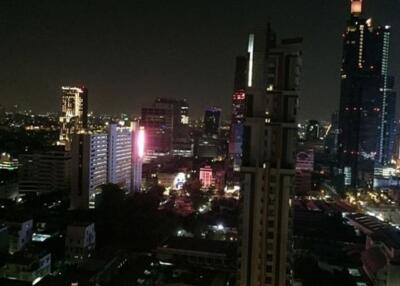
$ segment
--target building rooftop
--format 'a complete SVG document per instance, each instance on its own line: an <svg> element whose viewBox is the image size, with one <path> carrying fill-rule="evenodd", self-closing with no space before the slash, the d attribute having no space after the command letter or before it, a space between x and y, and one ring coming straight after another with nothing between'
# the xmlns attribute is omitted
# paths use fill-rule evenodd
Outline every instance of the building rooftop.
<svg viewBox="0 0 400 286"><path fill-rule="evenodd" d="M6 260L6 264L15 264L28 266L32 265L33 268L36 265L33 265L37 260L49 254L50 253L42 248L32 246L22 251L18 252L13 255L9 255L7 259Z"/></svg>
<svg viewBox="0 0 400 286"><path fill-rule="evenodd" d="M385 228L387 229L382 229L377 231L372 234L371 233L371 237L374 241L378 241L383 243L386 247L399 251L400 249L400 231L397 230L393 228Z"/></svg>
<svg viewBox="0 0 400 286"><path fill-rule="evenodd" d="M369 215L359 214L350 214L346 216L349 220L350 222L355 223L359 225L363 228L364 228L370 232L375 232L382 229L391 228L391 226L385 222L381 221L375 217Z"/></svg>
<svg viewBox="0 0 400 286"><path fill-rule="evenodd" d="M176 249L190 251L203 252L228 255L236 253L237 246L235 242L214 240L199 239L195 238L179 237L171 237L166 241L162 244L161 249L163 248Z"/></svg>

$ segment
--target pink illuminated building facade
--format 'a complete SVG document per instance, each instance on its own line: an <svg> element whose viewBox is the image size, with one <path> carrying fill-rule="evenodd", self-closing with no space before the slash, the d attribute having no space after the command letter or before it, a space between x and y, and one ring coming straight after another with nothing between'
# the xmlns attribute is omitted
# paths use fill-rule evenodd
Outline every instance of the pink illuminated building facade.
<svg viewBox="0 0 400 286"><path fill-rule="evenodd" d="M133 142L132 147L133 148L132 153L132 176L131 191L140 191L142 182L142 169L143 161L145 154L145 146L146 142L145 135L145 131L144 127L133 126L132 129Z"/></svg>
<svg viewBox="0 0 400 286"><path fill-rule="evenodd" d="M200 168L199 177L200 181L201 181L204 188L208 188L212 186L214 184L213 171L211 167L210 166L207 166Z"/></svg>

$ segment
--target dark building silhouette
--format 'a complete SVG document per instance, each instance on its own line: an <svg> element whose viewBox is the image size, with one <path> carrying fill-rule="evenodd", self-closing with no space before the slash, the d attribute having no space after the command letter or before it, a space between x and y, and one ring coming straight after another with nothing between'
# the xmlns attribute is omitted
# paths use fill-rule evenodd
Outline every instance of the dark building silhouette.
<svg viewBox="0 0 400 286"><path fill-rule="evenodd" d="M204 133L206 136L217 137L219 133L220 122L221 118L221 109L215 107L211 107L206 110L204 116Z"/></svg>
<svg viewBox="0 0 400 286"><path fill-rule="evenodd" d="M170 154L172 149L173 133L173 111L172 107L151 106L142 108L141 113L141 118L140 125L144 127L146 131L146 156L150 158L154 158L158 156L166 155Z"/></svg>
<svg viewBox="0 0 400 286"><path fill-rule="evenodd" d="M316 141L320 139L321 135L321 126L319 121L315 120L309 120L307 125L306 132L306 140L309 141Z"/></svg>
<svg viewBox="0 0 400 286"><path fill-rule="evenodd" d="M299 77L301 69L301 38L278 41L274 33L269 29L255 32L249 35L247 85L245 90L246 98L246 111L244 120L242 164L240 170L242 176L241 183L241 203L240 246L238 282L238 286L267 286L290 285L292 280L290 268L291 246L291 210L290 199L293 193L295 170L295 156L297 133L296 117L299 86Z"/></svg>
<svg viewBox="0 0 400 286"><path fill-rule="evenodd" d="M150 106L142 108L140 125L146 129L146 152L148 158L154 158L159 156L170 155L191 156L193 152L192 144L189 137L189 107L186 100L181 100L170 98L157 98Z"/></svg>
<svg viewBox="0 0 400 286"><path fill-rule="evenodd" d="M396 95L394 91L394 78L388 74L390 26L374 27L371 19L366 19L361 16L362 0L351 0L351 16L348 22L343 38L343 56L341 74L341 91L339 117L339 141L338 152L340 169L344 176L344 185L355 187L365 182L370 182L373 176L374 168L381 167L390 162L394 143L395 129L395 107Z"/></svg>
<svg viewBox="0 0 400 286"><path fill-rule="evenodd" d="M232 166L234 171L238 171L241 163L242 148L243 138L243 125L245 110L245 93L247 74L248 58L242 56L236 58L236 64L234 84L234 90L232 100L232 113L230 134L229 151L230 157L232 162Z"/></svg>

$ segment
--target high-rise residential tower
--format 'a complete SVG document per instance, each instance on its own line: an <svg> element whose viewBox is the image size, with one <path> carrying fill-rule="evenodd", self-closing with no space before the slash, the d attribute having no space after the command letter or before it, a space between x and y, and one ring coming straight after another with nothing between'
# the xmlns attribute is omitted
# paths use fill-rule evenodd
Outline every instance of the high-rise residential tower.
<svg viewBox="0 0 400 286"><path fill-rule="evenodd" d="M295 164L295 155L297 135L296 117L299 88L299 80L301 65L301 38L278 41L274 33L269 29L258 31L249 35L248 51L248 63L247 82L245 91L246 97L246 109L244 123L243 153L241 169L242 179L241 187L242 205L240 235L240 246L238 282L238 286L276 286L289 285L291 280L290 260L291 240L291 197L294 186Z"/></svg>
<svg viewBox="0 0 400 286"><path fill-rule="evenodd" d="M72 134L79 132L83 130L87 127L88 115L88 90L84 87L76 87L62 86L62 108L60 117L60 121L61 127L60 126L59 145L65 145L68 150L70 147Z"/></svg>
<svg viewBox="0 0 400 286"><path fill-rule="evenodd" d="M117 184L121 188L129 192L131 187L132 161L132 136L131 127L121 126L114 123L108 126L108 182L110 183Z"/></svg>
<svg viewBox="0 0 400 286"><path fill-rule="evenodd" d="M107 176L108 144L108 137L106 133L101 133L95 134L89 133L73 134L71 153L72 159L71 163L72 167L71 178L71 191L70 195L71 205L71 209L83 209L94 208L96 204L97 198L101 191L100 186L107 183Z"/></svg>
<svg viewBox="0 0 400 286"><path fill-rule="evenodd" d="M394 78L388 74L390 35L390 26L374 26L371 18L367 19L362 17L362 0L351 0L351 15L343 36L343 55L341 73L341 91L339 117L339 133L338 156L340 169L343 174L345 186L354 187L371 182L375 168L384 166L390 162L395 138L395 109L396 95L394 91Z"/></svg>

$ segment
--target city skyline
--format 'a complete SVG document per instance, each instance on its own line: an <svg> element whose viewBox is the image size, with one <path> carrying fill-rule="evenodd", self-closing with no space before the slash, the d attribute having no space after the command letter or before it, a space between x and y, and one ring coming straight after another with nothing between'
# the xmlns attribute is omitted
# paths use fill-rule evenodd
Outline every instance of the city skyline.
<svg viewBox="0 0 400 286"><path fill-rule="evenodd" d="M400 286L400 135L396 113L399 65L397 48L400 39L397 26L400 0L313 0L283 1L231 0L187 2L150 0L123 1L107 4L85 0L19 3L0 2L0 36L5 41L0 50L0 142L0 286L155 285L234 286Z"/></svg>
<svg viewBox="0 0 400 286"><path fill-rule="evenodd" d="M150 103L148 98L163 97L187 98L193 117L199 118L206 106L220 106L223 110L223 118L229 118L235 56L243 53L245 35L255 26L265 26L268 19L281 29L283 37L295 34L304 36L304 74L302 78L303 85L300 104L300 118L329 119L331 112L338 109L340 86L339 74L341 55L340 39L348 13L348 1L337 2L312 0L293 3L276 1L261 4L255 1L230 3L223 1L213 5L208 2L189 7L175 3L156 5L157 1L144 4L121 4L111 7L112 13L107 12L108 7L102 5L92 6L85 2L58 5L34 4L2 3L1 15L5 24L0 31L1 36L8 39L8 45L0 47L1 53L4 57L0 93L1 102L7 107L17 104L24 108L31 108L36 111L58 111L60 90L61 85L86 85L91 92L90 111L113 113L123 112L140 114L140 106ZM400 5L398 1L387 0L383 6L380 0L364 1L365 14L373 17L375 23L392 25L393 31L397 30ZM394 32L391 45L395 51L400 39ZM390 68L392 74L398 77L399 69L394 63ZM394 52L390 60L396 64L398 56ZM280 11L285 11L285 17L281 17ZM290 31L294 25L297 31ZM103 21L93 21L100 17ZM318 106L313 104L318 99Z"/></svg>

